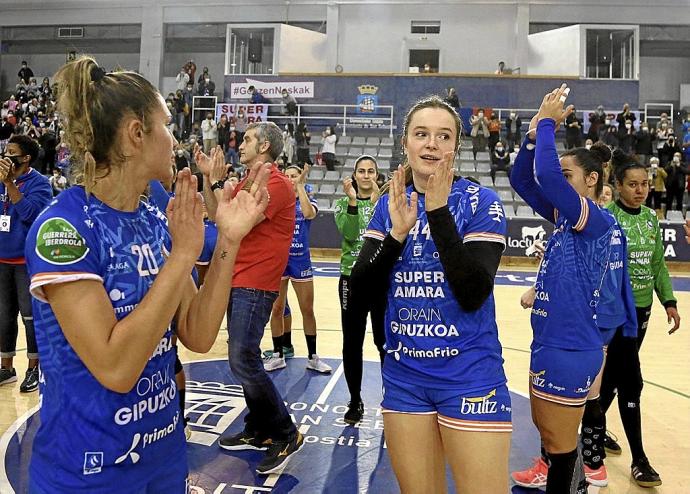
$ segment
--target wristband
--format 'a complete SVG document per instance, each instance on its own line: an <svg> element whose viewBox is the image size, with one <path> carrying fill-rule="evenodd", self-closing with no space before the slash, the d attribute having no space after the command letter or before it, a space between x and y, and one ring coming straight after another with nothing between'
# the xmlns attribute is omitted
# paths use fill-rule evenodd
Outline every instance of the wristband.
<svg viewBox="0 0 690 494"><path fill-rule="evenodd" d="M218 189L223 189L224 187L225 181L223 180L219 180L217 181L211 185L211 191L214 191Z"/></svg>

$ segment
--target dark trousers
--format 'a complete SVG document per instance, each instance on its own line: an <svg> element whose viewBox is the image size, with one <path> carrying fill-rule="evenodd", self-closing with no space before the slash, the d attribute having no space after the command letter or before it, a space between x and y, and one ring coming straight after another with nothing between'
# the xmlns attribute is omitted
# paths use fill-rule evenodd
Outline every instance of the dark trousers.
<svg viewBox="0 0 690 494"><path fill-rule="evenodd" d="M14 357L16 353L16 346L18 334L18 325L17 318L20 312L26 329L27 347L27 355L29 359L38 359L38 353L32 311L31 295L29 290L30 282L26 266L22 264L17 265L0 263L0 357L5 358Z"/></svg>
<svg viewBox="0 0 690 494"><path fill-rule="evenodd" d="M385 355L384 345L385 341L384 326L385 304L373 302L368 306L361 304L359 300L353 300L349 275L341 275L339 282L339 296L341 308L341 321L343 333L343 364L345 377L352 400L361 400L360 396L363 370L363 347L366 328L367 314L371 313L374 342L378 350L382 366Z"/></svg>
<svg viewBox="0 0 690 494"><path fill-rule="evenodd" d="M676 205L675 210L682 211L683 204L682 203L683 201L684 189L680 188L678 189L667 189L666 193L666 197L667 211L672 210L674 201L675 201Z"/></svg>
<svg viewBox="0 0 690 494"><path fill-rule="evenodd" d="M262 439L267 438L280 442L293 440L296 434L296 429L283 400L265 370L261 359L260 342L269 319L273 304L278 293L248 288L232 288L227 314L229 338L228 343L229 364L234 376L242 386L249 413L245 416L245 430Z"/></svg>

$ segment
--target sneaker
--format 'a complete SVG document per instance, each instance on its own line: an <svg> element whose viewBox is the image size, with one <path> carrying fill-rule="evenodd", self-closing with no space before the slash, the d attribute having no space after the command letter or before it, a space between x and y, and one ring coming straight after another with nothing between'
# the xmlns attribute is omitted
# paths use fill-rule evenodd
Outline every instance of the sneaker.
<svg viewBox="0 0 690 494"><path fill-rule="evenodd" d="M314 370L318 372L327 374L332 372L332 367L327 364L320 359L315 353L312 358L308 360L306 367L308 369Z"/></svg>
<svg viewBox="0 0 690 494"><path fill-rule="evenodd" d="M234 435L221 437L218 442L220 447L227 450L257 450L262 451L267 450L272 443L270 439L263 440L258 439L254 434L243 431Z"/></svg>
<svg viewBox="0 0 690 494"><path fill-rule="evenodd" d="M289 442L276 442L272 444L264 458L257 467L256 472L265 475L280 472L292 455L300 450L304 444L304 439L302 434L298 431L294 439Z"/></svg>
<svg viewBox="0 0 690 494"><path fill-rule="evenodd" d="M351 401L348 405L348 409L344 416L344 421L350 425L354 425L360 421L361 421L364 411L363 403L361 401L357 402Z"/></svg>
<svg viewBox="0 0 690 494"><path fill-rule="evenodd" d="M16 369L12 368L11 369L3 367L0 370L0 385L8 384L17 381Z"/></svg>
<svg viewBox="0 0 690 494"><path fill-rule="evenodd" d="M651 467L647 458L643 456L643 458L633 463L631 467L631 474L637 484L642 487L654 487L662 484L659 474Z"/></svg>
<svg viewBox="0 0 690 494"><path fill-rule="evenodd" d="M184 431L186 440L189 441L190 437L191 439L192 431L189 425L185 425Z"/></svg>
<svg viewBox="0 0 690 494"><path fill-rule="evenodd" d="M39 373L38 366L35 367L31 368L30 367L27 371L24 379L20 386L20 393L27 393L35 391L38 389L39 377Z"/></svg>
<svg viewBox="0 0 690 494"><path fill-rule="evenodd" d="M547 482L548 466L540 456L539 458L535 458L533 466L527 470L512 472L511 477L516 484L523 487L534 488L545 487Z"/></svg>
<svg viewBox="0 0 690 494"><path fill-rule="evenodd" d="M599 468L595 469L591 468L584 464L584 469L587 483L591 484L591 485L600 487L604 487L608 485L607 472L605 465L602 464Z"/></svg>
<svg viewBox="0 0 690 494"><path fill-rule="evenodd" d="M284 357L281 357L277 354L273 354L269 357L265 358L263 363L264 367L267 372L271 372L276 370L281 369L286 367L286 363Z"/></svg>
<svg viewBox="0 0 690 494"><path fill-rule="evenodd" d="M618 438L615 435L608 431L607 430L604 439L604 444L605 452L610 455L615 456L620 456L622 453L622 449L617 442Z"/></svg>

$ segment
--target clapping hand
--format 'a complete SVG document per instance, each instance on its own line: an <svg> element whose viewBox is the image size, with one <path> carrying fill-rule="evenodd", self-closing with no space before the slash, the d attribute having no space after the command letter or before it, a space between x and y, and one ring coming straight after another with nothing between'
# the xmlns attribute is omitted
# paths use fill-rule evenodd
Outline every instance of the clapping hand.
<svg viewBox="0 0 690 494"><path fill-rule="evenodd" d="M250 188L240 190L234 198L232 198L233 191L232 187L224 187L222 197L218 203L215 219L219 234L230 243L239 244L242 240L262 218L269 201L268 191L266 186L271 173L272 164L268 163L261 166L254 166L249 173L247 183L251 183Z"/></svg>
<svg viewBox="0 0 690 494"><path fill-rule="evenodd" d="M209 156L204 153L198 143L194 145L193 152L196 165L203 174L208 177L210 174L212 166L212 161L218 153L224 158L222 148L219 146L212 148Z"/></svg>
<svg viewBox="0 0 690 494"><path fill-rule="evenodd" d="M343 180L343 190L349 200L349 203L355 206L357 198L357 193L354 188L352 178L348 177Z"/></svg>
<svg viewBox="0 0 690 494"><path fill-rule="evenodd" d="M557 127L574 111L574 105L570 105L564 109L564 104L569 93L569 89L565 83L560 86L560 87L545 95L541 105L537 114L537 122L542 119L549 118L555 120Z"/></svg>
<svg viewBox="0 0 690 494"><path fill-rule="evenodd" d="M210 184L213 184L219 181L226 181L228 170L228 166L225 162L224 154L221 147L217 146L211 151L210 166L208 176Z"/></svg>
<svg viewBox="0 0 690 494"><path fill-rule="evenodd" d="M204 240L203 209L203 201L201 196L197 191L197 177L191 174L190 169L185 167L177 176L175 196L170 200L166 209L166 215L168 219L169 230L172 238L172 248L171 255L185 256L193 264L198 258L202 251Z"/></svg>
<svg viewBox="0 0 690 494"><path fill-rule="evenodd" d="M409 232L415 224L417 220L418 202L418 196L417 192L412 192L408 203L406 194L405 177L405 172L400 164L394 173L390 181L389 201L388 208L392 223L391 236L401 243L404 242Z"/></svg>
<svg viewBox="0 0 690 494"><path fill-rule="evenodd" d="M449 151L444 153L442 159L432 175L428 179L425 197L425 208L427 212L438 209L447 205L448 200L453 180L453 167L455 152Z"/></svg>

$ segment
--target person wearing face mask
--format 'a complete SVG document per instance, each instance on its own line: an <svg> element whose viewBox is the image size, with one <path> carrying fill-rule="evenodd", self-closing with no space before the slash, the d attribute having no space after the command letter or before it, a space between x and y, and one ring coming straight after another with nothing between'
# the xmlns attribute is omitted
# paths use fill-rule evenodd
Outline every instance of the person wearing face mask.
<svg viewBox="0 0 690 494"><path fill-rule="evenodd" d="M270 102L262 95L260 93L254 86L249 86L248 91L250 95L249 104L266 104Z"/></svg>
<svg viewBox="0 0 690 494"><path fill-rule="evenodd" d="M658 219L663 219L664 215L662 198L666 190L665 182L668 175L665 169L659 166L659 161L657 157L652 157L650 160L650 166L648 169L648 176L650 191L646 201L646 206L655 209Z"/></svg>
<svg viewBox="0 0 690 494"><path fill-rule="evenodd" d="M177 89L180 90L184 90L189 82L190 80L189 74L187 72L184 67L182 67L175 80L176 80Z"/></svg>
<svg viewBox="0 0 690 494"><path fill-rule="evenodd" d="M660 166L665 166L672 161L673 158L676 153L680 153L682 156L682 150L676 139L674 134L670 131L669 131L667 140L659 152Z"/></svg>
<svg viewBox="0 0 690 494"><path fill-rule="evenodd" d="M474 159L476 162L478 152L483 152L486 148L487 140L489 136L488 121L484 114L484 110L480 109L479 110L476 115L472 115L470 118L470 124L472 127L470 134L472 141L472 148Z"/></svg>
<svg viewBox="0 0 690 494"><path fill-rule="evenodd" d="M515 110L511 110L511 111L508 117L505 121L506 133L506 140L508 149L513 149L515 146L519 146L521 141L521 127L522 123L521 119L517 114Z"/></svg>
<svg viewBox="0 0 690 494"><path fill-rule="evenodd" d="M33 71L28 66L27 61L22 61L20 69L18 73L18 77L27 85L29 84L31 79L34 75Z"/></svg>
<svg viewBox="0 0 690 494"><path fill-rule="evenodd" d="M680 152L676 152L671 161L665 168L668 175L666 179L667 199L667 211L671 210L675 200L675 210L682 211L683 204L683 196L686 186L686 177L689 172L687 167L681 160L682 156Z"/></svg>
<svg viewBox="0 0 690 494"><path fill-rule="evenodd" d="M329 125L322 134L323 138L322 150L322 154L327 170L331 171L335 170L335 148L337 141L337 136L333 127Z"/></svg>
<svg viewBox="0 0 690 494"><path fill-rule="evenodd" d="M635 148L635 154L638 162L646 166L649 162L650 157L652 154L652 143L653 137L649 130L648 123L645 121L641 123L640 130L636 133Z"/></svg>
<svg viewBox="0 0 690 494"><path fill-rule="evenodd" d="M656 134L656 138L657 142L656 149L658 155L662 166L665 164L663 159L661 155L661 151L666 143L669 136L669 123L665 118L663 113L661 119L657 125Z"/></svg>
<svg viewBox="0 0 690 494"><path fill-rule="evenodd" d="M217 145L218 139L218 129L217 124L214 118L212 113L208 113L205 120L202 122L201 126L203 141L203 146L204 152L209 153L211 149Z"/></svg>
<svg viewBox="0 0 690 494"><path fill-rule="evenodd" d="M573 112L567 117L565 122L566 142L566 149L570 149L582 147L582 120L577 117L576 109L573 107Z"/></svg>
<svg viewBox="0 0 690 494"><path fill-rule="evenodd" d="M208 67L203 67L202 72L199 76L197 82L199 84L201 84L206 78L210 79L209 71Z"/></svg>
<svg viewBox="0 0 690 494"><path fill-rule="evenodd" d="M630 105L627 103L625 103L622 112L616 116L616 120L618 123L620 128L624 126L626 121L630 121L634 123L636 119L635 115L630 109Z"/></svg>
<svg viewBox="0 0 690 494"><path fill-rule="evenodd" d="M175 153L175 166L177 171L181 171L186 167L190 167L190 154L183 146L178 146L178 147Z"/></svg>
<svg viewBox="0 0 690 494"><path fill-rule="evenodd" d="M490 173L492 181L495 186L496 172L498 170L505 171L510 178L510 155L506 150L503 142L499 141L491 154L491 164Z"/></svg>
<svg viewBox="0 0 690 494"><path fill-rule="evenodd" d="M209 74L207 72L203 74L203 78L200 78L197 92L199 96L214 96L215 92L215 84L210 78Z"/></svg>
<svg viewBox="0 0 690 494"><path fill-rule="evenodd" d="M635 148L635 144L636 136L635 131L632 120L626 120L623 125L619 125L618 131L619 146L626 154L630 154Z"/></svg>
<svg viewBox="0 0 690 494"><path fill-rule="evenodd" d="M595 112L591 113L589 117L590 127L587 136L592 142L596 142L599 138L599 133L600 129L605 123L607 116L602 105L599 105Z"/></svg>
<svg viewBox="0 0 690 494"><path fill-rule="evenodd" d="M230 129L229 123L227 115L223 114L220 118L217 128L218 136L218 143L222 148L224 153L226 153L228 149L228 145Z"/></svg>
<svg viewBox="0 0 690 494"><path fill-rule="evenodd" d="M618 131L616 127L609 118L605 118L604 125L600 127L600 135L599 139L612 148L618 147L619 143L618 135Z"/></svg>
<svg viewBox="0 0 690 494"><path fill-rule="evenodd" d="M291 117L297 115L297 102L294 96L289 93L286 89L283 89L281 93L282 98L282 102L284 106L283 109L284 114L286 114Z"/></svg>

